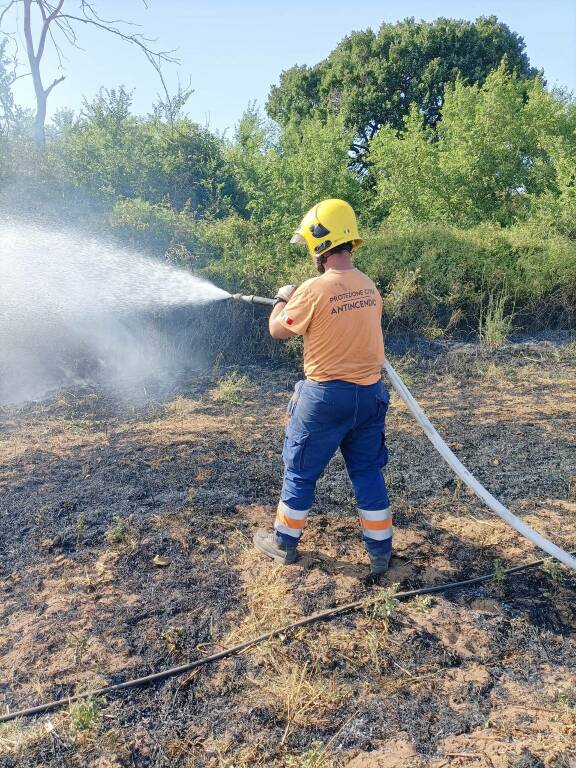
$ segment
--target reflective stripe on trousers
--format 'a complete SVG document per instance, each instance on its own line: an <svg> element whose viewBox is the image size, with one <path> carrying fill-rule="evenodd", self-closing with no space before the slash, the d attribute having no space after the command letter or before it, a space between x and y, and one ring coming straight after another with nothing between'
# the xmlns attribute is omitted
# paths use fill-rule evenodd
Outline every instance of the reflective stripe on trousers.
<svg viewBox="0 0 576 768"><path fill-rule="evenodd" d="M296 546L313 503L316 482L335 452L340 447L355 492L362 533L366 547L371 554L384 554L392 549L392 523L386 486L381 469L388 462L384 426L390 396L382 381L368 387L341 381L334 381L319 383L308 380L298 382L289 406L290 420L286 428L283 452L285 469L283 486L274 527L286 546Z"/></svg>

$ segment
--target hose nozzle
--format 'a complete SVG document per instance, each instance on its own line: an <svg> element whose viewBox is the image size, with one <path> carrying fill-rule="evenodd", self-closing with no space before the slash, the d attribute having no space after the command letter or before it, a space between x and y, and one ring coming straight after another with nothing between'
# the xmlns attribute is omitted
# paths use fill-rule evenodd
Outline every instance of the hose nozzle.
<svg viewBox="0 0 576 768"><path fill-rule="evenodd" d="M231 295L231 298L237 300L243 301L250 304L261 304L270 306L274 304L274 299L252 295L246 295L239 293Z"/></svg>

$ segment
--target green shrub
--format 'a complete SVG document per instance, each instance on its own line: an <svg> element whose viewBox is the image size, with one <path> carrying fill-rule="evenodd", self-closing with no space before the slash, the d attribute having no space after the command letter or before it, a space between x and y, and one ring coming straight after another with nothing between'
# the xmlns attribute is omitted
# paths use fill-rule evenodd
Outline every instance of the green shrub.
<svg viewBox="0 0 576 768"><path fill-rule="evenodd" d="M481 344L491 349L495 349L503 345L512 328L513 312L509 313L506 312L506 307L509 301L509 297L505 290L499 293L489 293L486 305L482 304L480 309L479 336Z"/></svg>
<svg viewBox="0 0 576 768"><path fill-rule="evenodd" d="M214 399L227 405L239 405L243 404L248 387L250 383L249 378L236 371L232 371L231 373L221 379L218 383L213 393Z"/></svg>

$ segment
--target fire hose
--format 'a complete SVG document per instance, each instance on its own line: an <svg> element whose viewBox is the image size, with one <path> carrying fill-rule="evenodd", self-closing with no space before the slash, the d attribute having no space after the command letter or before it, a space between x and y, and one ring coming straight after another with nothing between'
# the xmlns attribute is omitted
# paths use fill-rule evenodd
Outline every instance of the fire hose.
<svg viewBox="0 0 576 768"><path fill-rule="evenodd" d="M459 460L437 431L389 361L385 359L384 368L394 389L417 421L436 450L455 473L487 506L509 525L539 548L568 567L576 571L576 559L567 552L540 534L511 512L483 486ZM268 298L251 295L234 294L232 298L254 304L274 305L274 301Z"/></svg>
<svg viewBox="0 0 576 768"><path fill-rule="evenodd" d="M369 607L377 603L379 598L375 597L346 604L311 615L290 624L274 629L224 650L189 663L131 680L44 703L26 709L10 712L0 716L0 723L11 721L17 718L40 714L57 709L76 701L159 682L242 652L251 647L271 639L284 636L297 629L321 621L329 620L343 614ZM551 542L510 512L505 506L489 493L459 460L439 434L391 364L386 359L384 367L393 387L418 422L437 451L460 479L493 511L518 532L538 547L570 568L576 571L575 553L568 553ZM440 593L460 588L464 588L485 582L506 574L518 573L543 564L545 560L536 560L525 564L466 580L394 593L394 599L403 600L420 595ZM265 297L237 294L231 297L252 304L273 305L273 300Z"/></svg>

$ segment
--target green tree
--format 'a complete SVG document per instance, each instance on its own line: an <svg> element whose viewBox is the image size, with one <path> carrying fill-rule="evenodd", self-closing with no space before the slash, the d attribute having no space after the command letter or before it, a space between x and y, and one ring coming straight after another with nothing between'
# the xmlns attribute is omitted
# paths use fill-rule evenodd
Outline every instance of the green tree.
<svg viewBox="0 0 576 768"><path fill-rule="evenodd" d="M508 72L504 61L487 79L484 85L466 85L460 80L446 88L442 121L433 129L427 125L417 106L413 105L402 132L385 127L371 142L371 167L375 180L381 212L397 220L444 222L469 227L482 222L491 222L508 225L529 215L537 198L546 193L558 198L562 176L561 167L567 167L564 176L569 179L568 145L574 140L570 124L573 107L546 90L540 78L527 82Z"/></svg>
<svg viewBox="0 0 576 768"><path fill-rule="evenodd" d="M542 194L532 196L531 202L533 218L538 225L544 224L546 228L556 230L576 240L576 102L572 96L561 92L550 93L542 91L534 93L527 106L527 111L542 127L539 133L539 140L542 152L541 169L548 182Z"/></svg>
<svg viewBox="0 0 576 768"><path fill-rule="evenodd" d="M340 115L344 125L356 134L352 147L359 161L366 152L368 142L383 125L401 130L412 103L416 104L427 125L434 125L441 116L445 87L459 78L468 83L483 83L490 72L506 57L510 68L523 78L537 74L530 66L523 39L492 15L472 22L440 18L431 23L407 19L396 24L383 24L377 34L371 30L352 33L341 41L325 60L314 66L294 67L282 73L279 84L272 87L266 106L269 115L282 126L314 116L326 122L329 115Z"/></svg>
<svg viewBox="0 0 576 768"><path fill-rule="evenodd" d="M348 169L351 132L344 127L340 118L331 117L325 122L312 117L296 125L289 125L279 132L254 111L248 111L240 123L235 143L229 152L229 159L235 171L243 197L243 211L262 227L263 234L269 231L271 238L286 237L292 232L305 211L320 199L327 197L343 197L359 209L364 207L366 196L362 181Z"/></svg>
<svg viewBox="0 0 576 768"><path fill-rule="evenodd" d="M157 113L144 119L131 114L131 95L124 87L111 90L103 90L92 102L85 104L83 114L73 122L69 116L63 116L59 126L60 133L53 151L58 157L63 173L74 186L81 187L95 198L108 205L121 198L138 198L154 204L162 203L179 211L185 208L196 216L208 215L219 216L228 212L235 190L234 181L225 164L222 140L186 118L180 117L171 123L163 121Z"/></svg>

